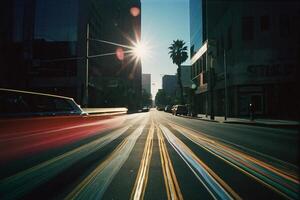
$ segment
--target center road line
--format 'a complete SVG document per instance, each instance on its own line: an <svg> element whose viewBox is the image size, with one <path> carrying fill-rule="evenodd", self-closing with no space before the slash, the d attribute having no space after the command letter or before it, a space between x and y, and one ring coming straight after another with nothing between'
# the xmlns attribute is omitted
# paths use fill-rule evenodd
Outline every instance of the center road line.
<svg viewBox="0 0 300 200"><path fill-rule="evenodd" d="M203 184L214 199L241 199L241 197L228 185L211 169L202 161L180 140L168 129L164 126L160 124L160 128L166 138L170 144L179 155L189 167L193 172L200 182Z"/></svg>
<svg viewBox="0 0 300 200"><path fill-rule="evenodd" d="M171 159L170 159L165 142L162 134L160 129L156 125L158 139L159 143L159 148L162 166L163 173L164 177L165 185L167 193L168 200L172 199L173 200L183 200L182 192L181 191L175 174Z"/></svg>
<svg viewBox="0 0 300 200"><path fill-rule="evenodd" d="M145 190L147 185L149 170L152 154L153 143L154 129L154 124L152 120L151 124L146 141L144 149L142 158L135 183L131 194L131 198L130 199L136 200L143 199L144 197Z"/></svg>
<svg viewBox="0 0 300 200"><path fill-rule="evenodd" d="M80 183L77 186L71 193L69 193L65 199L101 199L104 193L114 177L118 172L125 162L130 154L137 140L144 130L145 124L146 119L137 129L121 142L118 146L108 157L105 161L104 161L95 169Z"/></svg>

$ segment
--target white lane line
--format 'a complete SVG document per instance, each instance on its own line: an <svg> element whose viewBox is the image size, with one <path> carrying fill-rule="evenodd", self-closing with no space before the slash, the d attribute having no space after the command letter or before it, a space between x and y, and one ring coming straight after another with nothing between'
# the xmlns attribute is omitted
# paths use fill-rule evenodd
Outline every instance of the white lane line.
<svg viewBox="0 0 300 200"><path fill-rule="evenodd" d="M273 166L244 153L232 148L229 146L213 140L182 127L175 125L172 126L183 135L199 146L241 171L246 174L287 198L298 198L297 194L299 190L299 180L292 175L294 174L290 174L286 171L283 171Z"/></svg>
<svg viewBox="0 0 300 200"><path fill-rule="evenodd" d="M164 134L166 138L171 145L193 172L201 183L205 186L214 199L241 199L238 194L233 191L228 185L203 162L181 141L168 129L164 126L160 124L160 127Z"/></svg>

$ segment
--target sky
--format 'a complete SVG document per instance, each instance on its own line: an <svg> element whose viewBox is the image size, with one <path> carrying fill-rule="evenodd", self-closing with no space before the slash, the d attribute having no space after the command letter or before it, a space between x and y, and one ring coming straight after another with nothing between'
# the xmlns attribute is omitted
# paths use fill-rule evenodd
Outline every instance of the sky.
<svg viewBox="0 0 300 200"><path fill-rule="evenodd" d="M166 74L174 75L178 67L172 63L168 53L169 52L168 48L173 41L173 40L180 39L185 41L189 50L189 42L190 38L189 29L189 0L141 0L141 32L142 43L147 44L147 55L142 58L142 73L151 73L151 90L153 100L158 89L162 88L162 76ZM183 64L188 64L188 60L187 62Z"/></svg>

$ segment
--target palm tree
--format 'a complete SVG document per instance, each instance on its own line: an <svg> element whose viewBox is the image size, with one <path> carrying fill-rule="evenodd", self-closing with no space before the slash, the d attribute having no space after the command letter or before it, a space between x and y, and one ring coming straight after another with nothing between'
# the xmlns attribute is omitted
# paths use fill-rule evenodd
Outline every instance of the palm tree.
<svg viewBox="0 0 300 200"><path fill-rule="evenodd" d="M173 40L173 42L169 48L170 51L169 52L170 58L172 59L173 63L177 65L177 77L178 83L180 90L180 100L181 104L184 104L183 93L183 88L181 80L181 64L187 60L188 56L187 50L187 46L185 46L185 42L182 40L176 39L178 40Z"/></svg>

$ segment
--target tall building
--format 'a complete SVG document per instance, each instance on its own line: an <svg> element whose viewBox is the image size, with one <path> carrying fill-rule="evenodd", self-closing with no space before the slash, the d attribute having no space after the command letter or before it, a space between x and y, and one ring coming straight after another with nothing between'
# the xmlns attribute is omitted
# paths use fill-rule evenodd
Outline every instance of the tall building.
<svg viewBox="0 0 300 200"><path fill-rule="evenodd" d="M140 0L133 0L129 2L115 0L3 0L0 10L2 14L1 23L7 28L0 31L0 62L1 68L0 87L30 90L58 94L73 97L78 103L91 106L125 106L132 108L138 105L141 93L141 62L125 52L129 50L115 44L131 46L140 39Z"/></svg>
<svg viewBox="0 0 300 200"><path fill-rule="evenodd" d="M162 78L162 88L168 96L174 96L176 95L177 83L177 76L175 75L164 75Z"/></svg>
<svg viewBox="0 0 300 200"><path fill-rule="evenodd" d="M267 117L282 118L295 118L299 117L299 80L298 82L299 68L300 43L299 34L299 3L295 1L268 1L264 2L256 1L235 1L223 2L211 0L207 0L201 4L203 8L197 11L203 16L204 23L200 24L193 24L191 18L191 48L193 45L192 31L198 26L203 29L202 38L198 36L199 41L203 40L202 45L199 49L195 49L191 59L192 67L193 81L199 86L195 92L197 108L198 112L219 115L224 115L226 110L229 116L247 116L249 112L248 108L250 103L254 104L256 115ZM191 11L194 9L191 4ZM227 98L224 97L227 92Z"/></svg>
<svg viewBox="0 0 300 200"><path fill-rule="evenodd" d="M149 94L151 94L151 74L142 74L142 89L144 90Z"/></svg>

